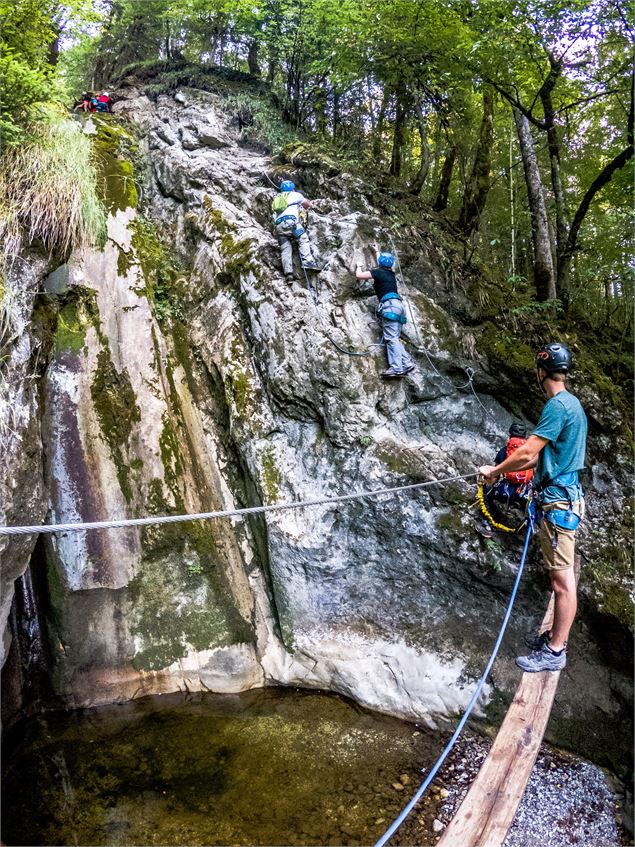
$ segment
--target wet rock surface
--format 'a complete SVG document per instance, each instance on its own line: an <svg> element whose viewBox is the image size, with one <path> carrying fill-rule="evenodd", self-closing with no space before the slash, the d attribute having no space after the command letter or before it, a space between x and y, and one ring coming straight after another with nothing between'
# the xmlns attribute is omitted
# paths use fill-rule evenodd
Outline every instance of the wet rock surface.
<svg viewBox="0 0 635 847"><path fill-rule="evenodd" d="M45 468L36 442L35 462L14 451L11 462L36 476L31 505L8 515L17 524L26 512L42 515L43 478L51 517L85 520L219 509L318 497L470 473L500 447L513 416L528 406L525 388L498 382L470 317L475 311L457 279L472 272L459 261L441 262L432 235L413 244L406 229L393 234L379 198L368 197L361 179L324 169L314 157L273 158L245 145L220 96L189 89L151 99L139 87L117 94L116 115L90 122L104 165L109 237L105 246L73 257L47 285L57 311L55 338L42 385ZM74 705L121 700L147 693L202 690L237 691L264 684L314 687L339 692L373 708L435 725L467 703L495 638L519 554L516 539L477 540L472 530L473 481L461 481L400 496L215 524L181 525L178 530L51 538L44 568L47 631L53 647L55 691ZM619 626L607 647L605 616L582 614L575 627L549 738L623 770L632 685ZM353 280L354 263L369 261L368 242L393 240L399 251L416 322L440 375L420 353L414 375L389 385L378 376L385 365L371 291ZM285 173L321 205L312 215L310 238L326 265L312 298L303 279L290 286L283 279L268 209L273 193L267 178ZM593 414L588 521L581 533L582 549L621 531L625 460L616 457L609 476L604 460L617 421ZM513 661L517 647L542 616L548 598L536 569L528 573L505 643L480 708L495 723L519 679ZM35 442L40 436L34 390L24 400ZM466 367L474 368L482 406L464 384ZM337 351L327 336L370 356L348 357ZM10 571L12 578L27 566L29 548L24 548ZM590 408L600 408L593 392L582 386Z"/></svg>

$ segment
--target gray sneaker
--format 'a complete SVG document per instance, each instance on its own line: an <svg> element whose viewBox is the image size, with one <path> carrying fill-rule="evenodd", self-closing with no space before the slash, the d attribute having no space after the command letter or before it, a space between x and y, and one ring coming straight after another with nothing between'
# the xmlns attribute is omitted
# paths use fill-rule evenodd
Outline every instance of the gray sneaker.
<svg viewBox="0 0 635 847"><path fill-rule="evenodd" d="M542 648L531 653L527 656L516 657L515 664L525 672L558 671L563 669L566 665L566 647L559 655L555 655L545 643Z"/></svg>
<svg viewBox="0 0 635 847"><path fill-rule="evenodd" d="M400 378L404 376L404 373L400 371L397 371L391 367L390 367L381 373L382 378L388 378L386 379L396 378Z"/></svg>

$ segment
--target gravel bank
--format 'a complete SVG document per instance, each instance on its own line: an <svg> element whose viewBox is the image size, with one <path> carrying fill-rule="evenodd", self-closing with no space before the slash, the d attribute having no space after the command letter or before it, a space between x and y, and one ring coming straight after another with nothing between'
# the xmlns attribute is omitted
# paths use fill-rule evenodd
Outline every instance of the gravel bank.
<svg viewBox="0 0 635 847"><path fill-rule="evenodd" d="M542 745L522 800L503 847L568 847L575 844L581 847L613 847L630 844L620 826L620 802L602 770L596 766ZM479 737L467 737L459 740L454 752L440 773L436 788L448 793L438 811L437 840L443 830L454 814L491 747L491 740Z"/></svg>

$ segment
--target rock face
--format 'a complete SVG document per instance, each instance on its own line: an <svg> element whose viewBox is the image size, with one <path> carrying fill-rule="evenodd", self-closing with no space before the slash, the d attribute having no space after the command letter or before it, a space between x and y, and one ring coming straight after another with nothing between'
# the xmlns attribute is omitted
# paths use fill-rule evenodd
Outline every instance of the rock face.
<svg viewBox="0 0 635 847"><path fill-rule="evenodd" d="M269 221L271 159L245 146L218 96L188 89L151 101L138 89L121 91L114 111L135 129L141 164L133 180L115 123L97 128L123 184L142 187L139 213L134 191L109 188L108 240L104 248L75 257L47 283L58 304L57 326L42 389L46 489L51 521L87 521L177 512L197 512L322 497L471 473L498 450L523 399L503 389L498 400L486 390L497 385L466 324L472 305L459 290L450 304L448 276L432 253L413 253L404 231L396 235L415 321L407 331L422 336L441 374L418 354L418 370L405 380L386 384L378 377L385 364L371 289L354 281L355 261L369 262L368 241L390 244L387 221L366 197L361 181L342 174L335 182L314 165L288 164L301 189L324 200L312 217L311 240L327 265L318 280L285 283ZM520 551L516 540L484 547L474 535L466 508L474 498L474 479L326 507L271 513L263 518L47 536L47 626L54 655L54 693L80 705L178 689L236 691L265 684L318 687L343 693L370 707L433 724L466 705L497 631ZM554 716L553 737L587 754L602 745L612 761L621 732L612 729L630 685L617 657L607 662L593 632L598 617L580 618ZM518 678L511 659L523 633L538 623L547 601L543 588L530 576L515 613L511 636L482 702L496 715ZM619 519L602 500L606 473L598 440L592 441L593 476L588 505L610 525ZM466 367L477 369L481 403L468 389L459 390ZM179 269L167 294L157 267ZM7 512L7 522L22 522L22 512ZM41 503L38 487L28 495ZM365 355L345 355L336 346Z"/></svg>
<svg viewBox="0 0 635 847"><path fill-rule="evenodd" d="M33 326L32 317L38 280L43 271L43 263L18 257L6 276L0 332L0 453L3 463L3 472L0 476L0 523L10 525L29 525L41 522L45 509L37 379L40 344L37 328ZM0 666L4 664L11 639L7 623L13 599L13 582L24 572L36 540L28 536L0 536L0 559L2 566L2 579L0 583L0 627L3 633Z"/></svg>

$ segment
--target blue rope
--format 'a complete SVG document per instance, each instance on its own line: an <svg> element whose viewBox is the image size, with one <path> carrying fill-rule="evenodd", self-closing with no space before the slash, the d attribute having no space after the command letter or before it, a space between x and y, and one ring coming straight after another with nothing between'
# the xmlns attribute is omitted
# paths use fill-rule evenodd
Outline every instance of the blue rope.
<svg viewBox="0 0 635 847"><path fill-rule="evenodd" d="M452 749L471 713L495 660L510 617L524 567L534 522L533 517L529 516L527 532L521 559L505 615L495 644L489 660L464 713L450 740L425 780L405 808L376 843L374 847L383 847L406 819L433 780L442 765Z"/></svg>

